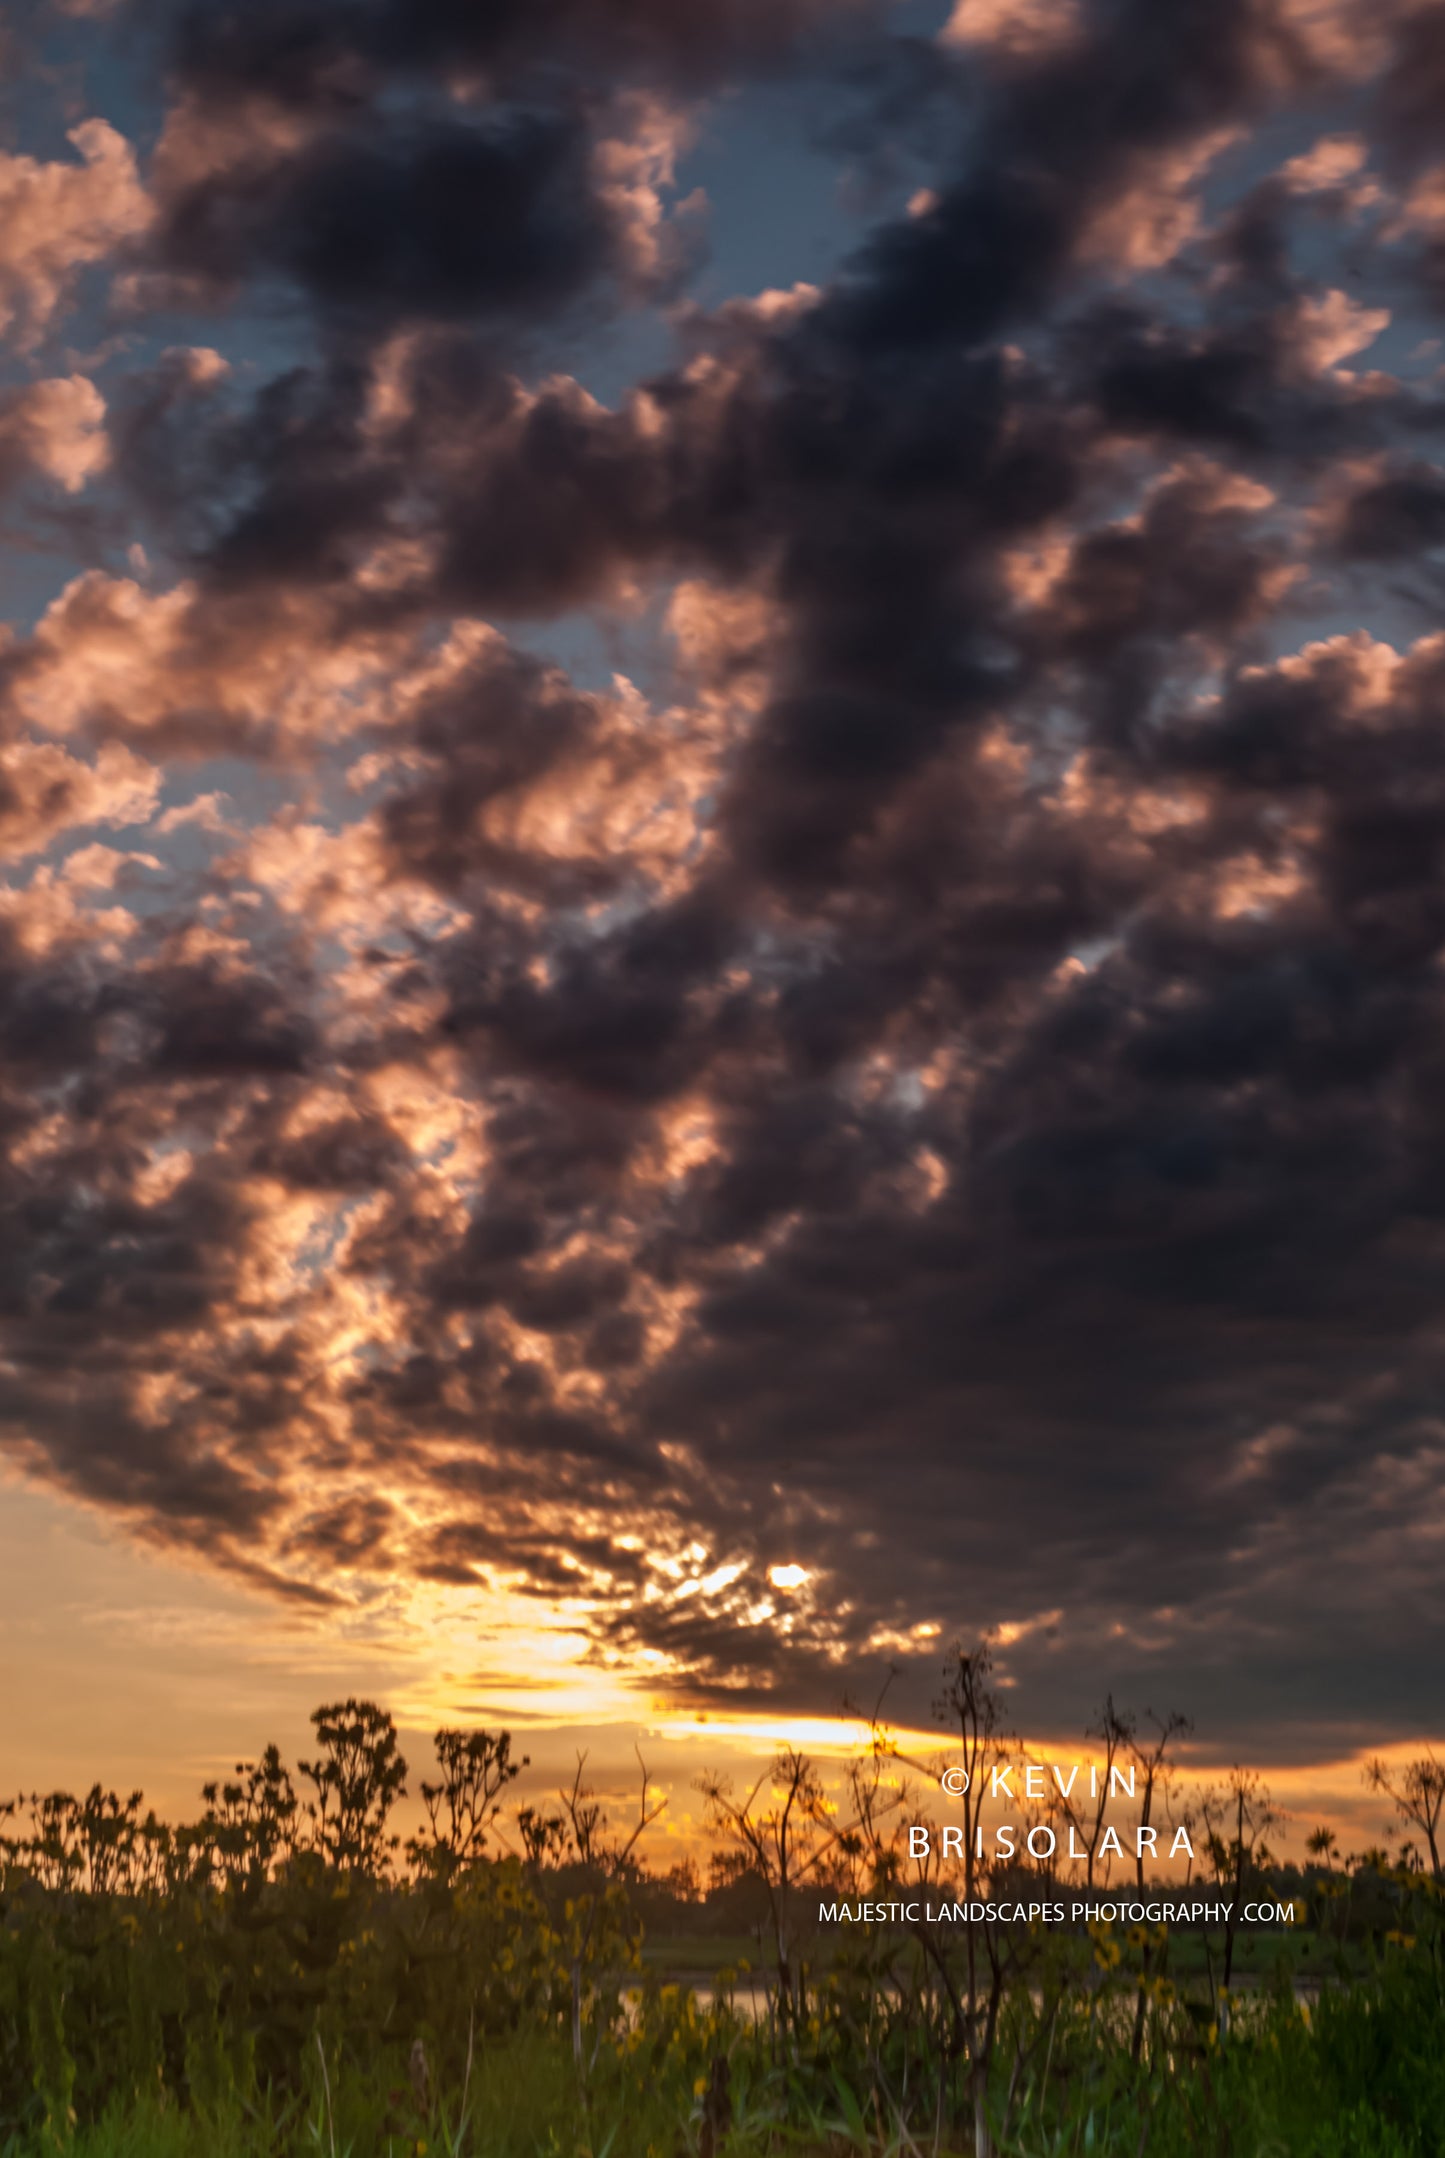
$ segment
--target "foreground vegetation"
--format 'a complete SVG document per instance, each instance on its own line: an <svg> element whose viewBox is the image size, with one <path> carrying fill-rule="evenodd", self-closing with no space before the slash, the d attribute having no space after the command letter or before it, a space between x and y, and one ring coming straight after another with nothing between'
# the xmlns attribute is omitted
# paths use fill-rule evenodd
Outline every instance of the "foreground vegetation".
<svg viewBox="0 0 1445 2158"><path fill-rule="evenodd" d="M806 1761L787 1753L752 1794L708 1787L716 1847L708 1889L687 1870L661 1881L642 1868L638 1847L658 1808L644 1770L630 1821L615 1828L579 1776L554 1813L502 1811L516 1768L505 1735L439 1733L437 1780L420 1786L428 1824L402 1851L389 1826L408 1774L385 1712L356 1701L319 1712L305 1804L274 1750L207 1794L201 1821L175 1830L104 1790L14 1803L0 1884L0 2151L10 2158L66 2151L78 2158L403 2158L737 2158L790 2151L1049 2154L1239 2153L1241 2158L1407 2158L1445 2150L1445 1953L1435 1831L1445 1786L1398 1784L1390 1793L1430 1847L1346 1864L1318 1837L1319 1865L1295 1877L1320 1982L1299 1988L1297 1949L1249 1988L1222 1933L1171 1938L1165 1926L860 1925L818 1929L818 1893L918 1889L905 1857L897 1751L878 1743L853 1768L846 1804L828 1800ZM1220 1887L1281 1885L1258 1830L1267 1810L1256 1786L1241 1778L1200 1877ZM646 1924L693 1945L699 1971L708 1935L750 1935L753 1957L717 1972L705 2006L642 1953ZM987 1658L959 1659L979 1709ZM969 1869L959 1892L1007 1891Z"/></svg>

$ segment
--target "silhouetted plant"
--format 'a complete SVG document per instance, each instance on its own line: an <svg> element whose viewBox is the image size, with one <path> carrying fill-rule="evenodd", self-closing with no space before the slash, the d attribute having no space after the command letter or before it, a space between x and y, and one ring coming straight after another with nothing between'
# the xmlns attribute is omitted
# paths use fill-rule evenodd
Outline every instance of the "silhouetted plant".
<svg viewBox="0 0 1445 2158"><path fill-rule="evenodd" d="M1230 1891L1225 1925L1222 1985L1226 1996L1232 1980L1234 1959L1245 1889L1252 1878L1271 1862L1266 1837L1282 1819L1258 1773L1237 1765L1230 1772L1225 1787L1206 1790L1199 1803L1206 1830L1206 1849L1216 1885Z"/></svg>
<svg viewBox="0 0 1445 2158"><path fill-rule="evenodd" d="M391 1811L406 1789L407 1764L400 1752L391 1714L370 1701L350 1698L343 1702L318 1708L310 1718L320 1751L313 1761L300 1760L299 1770L313 1785L317 1798L306 1807L313 1844L330 1865L358 1874L380 1873L401 1839L387 1833Z"/></svg>
<svg viewBox="0 0 1445 2158"><path fill-rule="evenodd" d="M839 1840L840 1825L833 1819L816 1766L794 1747L783 1747L766 1773L742 1796L735 1796L729 1778L707 1774L698 1779L710 1829L731 1847L736 1867L756 1873L767 1893L777 1981L777 2009L781 2029L796 2034L804 2015L804 1985L796 1948L797 1906L801 1892L819 1887L822 1865Z"/></svg>
<svg viewBox="0 0 1445 2158"><path fill-rule="evenodd" d="M555 1870L563 1863L568 1851L568 1824L562 1814L544 1815L530 1805L519 1810L516 1826L522 1843L527 1868L534 1873Z"/></svg>
<svg viewBox="0 0 1445 2158"><path fill-rule="evenodd" d="M1425 1754L1398 1769L1375 1757L1367 1763L1364 1774L1367 1785L1391 1799L1401 1820L1418 1828L1426 1839L1433 1879L1443 1879L1440 1846L1442 1811L1445 1807L1445 1765L1428 1748Z"/></svg>
<svg viewBox="0 0 1445 2158"><path fill-rule="evenodd" d="M445 1876L480 1861L487 1848L488 1835L500 1811L507 1789L530 1759L511 1760L511 1734L441 1728L435 1733L434 1746L442 1776L437 1783L423 1781L419 1789L429 1822L426 1831L408 1840L407 1851L415 1866Z"/></svg>
<svg viewBox="0 0 1445 2158"><path fill-rule="evenodd" d="M290 1776L274 1743L266 1747L260 1763L237 1763L234 1781L206 1783L201 1793L208 1809L195 1834L216 1869L235 1885L245 1885L252 1893L295 1848L301 1807Z"/></svg>
<svg viewBox="0 0 1445 2158"><path fill-rule="evenodd" d="M1445 2104L1445 1952L1439 1884L1415 1856L1375 1849L1329 1873L1276 1867L1263 1846L1269 1796L1244 1771L1205 1804L1213 1839L1206 1864L1226 1887L1271 1875L1274 1894L1347 1885L1348 1924L1329 1947L1351 1986L1324 1993L1309 2018L1285 1982L1216 2014L1164 1976L1162 1928L975 1929L980 1984L970 2009L965 1926L922 1913L819 1933L811 1889L918 1906L959 1894L963 1856L912 1858L905 1825L919 1813L896 1742L877 1722L839 1808L804 1755L785 1752L765 1785L739 1799L718 1784L718 1857L759 1892L743 1923L775 1927L765 1883L790 1886L773 2014L757 2022L733 2012L726 1973L711 2009L640 1971L640 1904L680 1932L699 1922L696 1872L646 1877L638 1850L660 1804L643 1765L635 1809L624 1819L587 1783L585 1757L552 1814L525 1807L497 1826L517 1768L507 1735L443 1733L413 1879L393 1875L390 1818L406 1777L391 1719L372 1703L346 1702L317 1711L311 1830L276 1748L207 1789L202 1820L173 1828L106 1787L0 1804L0 2146L10 2158L161 2150L292 2158L309 2149L461 2152L464 2132L499 2158L574 2148L625 2158L708 2147L716 2158L760 2158L787 2145L891 2154L1093 2152L1097 2158L1189 2158L1200 2149L1300 2149L1325 2157L1428 2158ZM1004 1744L981 1658L950 1666L950 1711L978 1769ZM979 1895L1016 1893L1020 1876L978 1858L967 1871ZM505 2125L529 2091L549 2110L516 2136ZM742 1903L726 1886L705 1899L735 1932ZM520 1830L527 1863L506 1850ZM1051 1892L1035 1870L1027 1894Z"/></svg>

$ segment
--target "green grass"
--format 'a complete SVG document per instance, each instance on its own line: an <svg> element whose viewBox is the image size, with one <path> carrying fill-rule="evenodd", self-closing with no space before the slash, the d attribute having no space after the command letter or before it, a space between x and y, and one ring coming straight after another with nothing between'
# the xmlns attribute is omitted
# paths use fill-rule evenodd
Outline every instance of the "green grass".
<svg viewBox="0 0 1445 2158"><path fill-rule="evenodd" d="M976 2102L985 2105L997 2158L1441 2158L1445 2151L1445 1941L1435 1887L1401 1884L1396 1926L1352 1945L1353 1972L1330 1972L1334 1945L1300 1932L1244 1935L1230 2003L1217 2011L1197 1936L1105 1927L1086 1935L1040 1926L1000 1942L1002 1992L993 2050L955 2025L947 1988L962 1981L967 1940L954 1928L925 1943L905 1933L839 1926L799 1939L808 1984L785 2028L721 1984L704 2007L693 1993L748 1964L747 1990L769 1976L755 1940L677 1933L645 1942L621 1888L533 1883L511 1862L411 1888L302 1866L244 1893L190 1888L168 1897L53 1896L24 1883L0 1910L0 2158L705 2158L973 2158ZM704 2098L726 2062L729 2118L709 2123ZM1318 1999L1301 2001L1295 1977L1317 1960L1326 1974ZM582 2067L573 2054L573 1971L580 1973Z"/></svg>
<svg viewBox="0 0 1445 2158"><path fill-rule="evenodd" d="M646 1970L711 1979L724 1969L736 1972L743 1963L755 1970L761 1961L758 1941L751 1935L723 1936L660 1934L647 1937L642 1950L643 1965Z"/></svg>
<svg viewBox="0 0 1445 2158"><path fill-rule="evenodd" d="M4 2146L9 2158L274 2158L693 2158L700 2148L702 2082L718 2051L730 2059L734 2120L718 2158L802 2158L802 2153L913 2158L972 2152L965 2109L940 2122L927 2080L906 2100L887 2031L875 2026L875 2054L845 2020L814 2018L794 2048L775 2050L766 2032L720 2014L704 2019L675 1988L650 1989L640 2024L597 2045L583 2097L563 2033L524 2033L476 2049L464 2096L458 2084L419 2106L400 2049L367 2061L337 2051L324 2085L319 2068L289 2101L235 2095L202 2112L161 2094L117 2103L69 2137L37 2130ZM1134 2065L1127 2049L1129 1995L1123 1990L1091 2004L1075 1993L1060 2002L1046 2066L1037 2046L1022 2077L1007 2074L1012 2046L1028 2049L1030 2015L1053 2011L1021 2004L999 2061L993 2106L1000 2158L1436 2158L1445 2147L1445 2034L1438 1975L1424 1958L1395 1958L1370 1989L1329 1990L1311 2014L1283 1997L1240 2007L1227 2037L1204 2035L1181 2010L1155 2026L1147 2058ZM912 2073L926 2079L929 2062L919 2053Z"/></svg>

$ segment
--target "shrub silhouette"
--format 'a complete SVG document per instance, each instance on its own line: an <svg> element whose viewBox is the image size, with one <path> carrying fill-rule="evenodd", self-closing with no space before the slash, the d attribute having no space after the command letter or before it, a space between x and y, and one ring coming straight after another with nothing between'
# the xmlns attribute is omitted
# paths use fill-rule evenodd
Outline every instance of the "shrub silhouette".
<svg viewBox="0 0 1445 2158"><path fill-rule="evenodd" d="M499 1814L507 1789L530 1759L512 1762L510 1734L442 1728L435 1733L434 1746L441 1773L439 1782L422 1781L420 1792L427 1813L428 1829L409 1841L406 1853L417 1867L446 1877L479 1861L487 1849L488 1834Z"/></svg>
<svg viewBox="0 0 1445 2158"><path fill-rule="evenodd" d="M691 1867L646 1875L638 1842L660 1808L646 1770L620 1826L578 1769L554 1810L505 1803L522 1767L508 1733L437 1731L435 1773L419 1785L424 1822L400 1852L392 1822L408 1776L391 1716L375 1703L350 1699L317 1710L304 1799L275 1746L204 1789L201 1817L176 1827L103 1785L0 1803L0 2148L11 2158L84 2146L87 2125L106 2121L101 2151L408 2151L610 2149L619 2158L706 2148L723 2158L780 2148L1093 2150L1099 2158L1181 2158L1202 2148L1422 2155L1436 2149L1445 2093L1445 1935L1434 1869L1372 1853L1300 1872L1274 1867L1274 1885L1320 1911L1322 1948L1348 1978L1304 2014L1288 1986L1228 2003L1168 1965L1169 1941L984 1926L977 1939L979 1986L971 1997L968 1934L931 1919L820 1931L809 1911L813 1894L948 1896L960 1886L910 1868L899 1749L877 1725L835 1812L806 1757L787 1754L759 1792L736 1799L709 1778L719 1848L710 1891ZM706 2012L679 1986L643 1982L641 1910L671 1933L755 1930L765 1966L761 2014L734 2012L724 1974ZM1040 1893L1042 1873L974 1875L979 1893ZM1240 1877L1236 1808L1216 1857L1229 1880ZM537 2109L521 2142L503 2127L521 2103Z"/></svg>
<svg viewBox="0 0 1445 2158"><path fill-rule="evenodd" d="M408 1765L400 1753L391 1714L370 1701L349 1698L344 1702L318 1708L310 1718L319 1748L316 1759L299 1761L300 1772L312 1783L317 1796L306 1808L314 1848L332 1865L361 1874L379 1873L401 1840L386 1830L395 1802L405 1793Z"/></svg>

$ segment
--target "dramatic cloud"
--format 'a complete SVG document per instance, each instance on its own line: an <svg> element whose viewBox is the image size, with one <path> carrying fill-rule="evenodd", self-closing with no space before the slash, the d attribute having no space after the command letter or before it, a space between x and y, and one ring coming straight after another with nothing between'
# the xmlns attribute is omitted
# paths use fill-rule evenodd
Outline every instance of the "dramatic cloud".
<svg viewBox="0 0 1445 2158"><path fill-rule="evenodd" d="M555 310L607 275L647 280L664 272L669 254L657 238L662 213L648 175L649 152L658 178L666 177L667 159L644 138L632 151L588 127L580 114L511 110L468 117L434 114L420 126L303 129L280 149L258 128L261 156L244 133L239 161L177 186L178 151L163 143L160 171L170 187L159 245L169 269L225 290L243 280L269 274L294 279L325 309L385 321L401 316L525 318ZM206 116L194 113L190 126L209 142Z"/></svg>
<svg viewBox="0 0 1445 2158"><path fill-rule="evenodd" d="M704 91L796 61L818 30L860 28L879 12L866 0L792 0L790 5L616 5L613 0L555 0L545 7L335 6L234 8L200 3L182 14L174 46L174 102L155 157L160 215L152 257L158 273L194 290L224 293L247 281L289 280L329 316L375 325L402 318L469 319L513 327L563 312L592 290L635 295L668 290L694 252L693 200L671 200L676 154L689 131L687 104Z"/></svg>
<svg viewBox="0 0 1445 2158"><path fill-rule="evenodd" d="M80 160L43 161L28 155L0 154L0 333L18 334L23 344L34 344L46 329L79 270L101 261L145 230L150 210L130 144L105 120L91 118L68 132Z"/></svg>
<svg viewBox="0 0 1445 2158"><path fill-rule="evenodd" d="M411 73L462 74L477 72L506 85L553 63L579 72L597 66L614 78L671 80L690 85L731 81L740 70L777 63L795 53L810 33L846 26L871 12L868 0L707 0L682 11L661 0L506 0L480 11L463 0L427 0L420 7L397 0L369 0L360 7L338 6L335 0L269 0L243 9L221 0L192 0L179 17L176 50L177 74L219 99L262 92L295 105L327 105L353 86Z"/></svg>
<svg viewBox="0 0 1445 2158"><path fill-rule="evenodd" d="M82 490L109 462L109 445L104 431L105 403L94 385L81 375L38 382L0 397L0 488L12 483L28 471L44 475L72 495Z"/></svg>
<svg viewBox="0 0 1445 2158"><path fill-rule="evenodd" d="M1437 119L1445 89L1440 9L1327 0L963 0L925 24L846 4L310 5L172 14L144 177L106 122L76 134L85 164L7 159L24 213L0 234L0 286L22 341L66 330L72 357L18 367L0 394L0 475L30 593L0 648L1 1445L23 1468L173 1547L320 1611L467 1586L562 1604L601 1662L672 1700L826 1710L900 1663L899 1708L922 1714L942 1637L998 1626L1006 1675L1068 1721L1104 1687L1301 1749L1417 1728L1440 1641L1445 1273L1445 700ZM756 229L757 277L702 269L699 173L767 217L754 167L762 141L802 194L830 156L872 220L813 240ZM88 314L73 272L115 254L124 316ZM887 164L902 97L927 174Z"/></svg>

